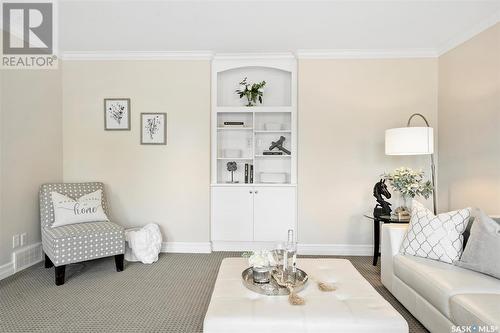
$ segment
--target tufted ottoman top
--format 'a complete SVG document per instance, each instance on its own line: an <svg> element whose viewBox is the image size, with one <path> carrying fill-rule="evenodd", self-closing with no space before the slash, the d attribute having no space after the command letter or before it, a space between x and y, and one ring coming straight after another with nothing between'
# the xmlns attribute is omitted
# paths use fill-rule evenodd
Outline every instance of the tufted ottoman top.
<svg viewBox="0 0 500 333"><path fill-rule="evenodd" d="M254 333L273 332L326 332L330 333L337 332L378 332L383 333L408 332L407 322L362 276L347 259L298 259L298 267L307 272L311 278L304 290L299 293L307 302L302 306L289 305L287 296L265 296L250 291L242 284L241 273L247 266L247 260L242 258L228 258L223 260L217 278L209 307L204 320L204 333L229 333L250 332ZM333 292L321 292L313 280L318 280L334 284L338 289Z"/></svg>

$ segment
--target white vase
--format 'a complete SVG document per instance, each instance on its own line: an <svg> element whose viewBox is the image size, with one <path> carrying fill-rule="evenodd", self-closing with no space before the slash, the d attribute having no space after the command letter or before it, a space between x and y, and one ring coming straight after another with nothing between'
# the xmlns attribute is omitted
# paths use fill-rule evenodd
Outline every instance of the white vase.
<svg viewBox="0 0 500 333"><path fill-rule="evenodd" d="M412 202L413 198L409 196L401 196L400 198L399 205L395 210L395 217L396 217L401 220L409 219L411 215L411 210Z"/></svg>

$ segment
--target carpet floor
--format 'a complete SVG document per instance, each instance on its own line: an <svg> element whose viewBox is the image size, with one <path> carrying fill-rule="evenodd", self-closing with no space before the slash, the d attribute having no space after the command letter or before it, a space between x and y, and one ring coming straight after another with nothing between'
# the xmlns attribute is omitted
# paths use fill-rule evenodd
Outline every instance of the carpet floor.
<svg viewBox="0 0 500 333"><path fill-rule="evenodd" d="M120 273L116 273L113 257L67 266L66 283L58 288L54 283L54 268L45 269L42 262L1 281L0 282L0 332L173 332L184 332L191 333L202 332L204 318L221 261L225 258L240 256L238 252L216 252L209 254L161 254L158 262L152 265L144 265L140 263L126 263L125 270ZM392 306L399 311L408 322L411 333L428 332L383 286L380 281L380 267L371 266L371 257L342 257L350 260L357 269Z"/></svg>

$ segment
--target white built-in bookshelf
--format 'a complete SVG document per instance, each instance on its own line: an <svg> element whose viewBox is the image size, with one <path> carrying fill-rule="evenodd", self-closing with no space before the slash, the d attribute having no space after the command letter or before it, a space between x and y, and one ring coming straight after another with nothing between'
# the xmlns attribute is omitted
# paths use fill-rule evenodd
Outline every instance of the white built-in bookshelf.
<svg viewBox="0 0 500 333"><path fill-rule="evenodd" d="M213 185L226 185L245 184L245 164L253 165L253 184L260 184L273 185L260 178L263 173L272 173L285 174L285 184L292 185L296 183L296 59L291 55L274 55L269 57L235 56L216 56L213 62L212 79L212 174L211 181ZM249 81L256 82L266 81L263 103L252 107L247 107L245 98L240 99L235 90L239 87L238 83L246 76ZM291 155L264 155L264 151L269 149L271 143L277 141L282 135L285 139L283 146L290 151ZM237 170L234 174L234 180L239 183L228 183L231 179L231 174L227 169L227 164L230 160L237 163ZM224 126L224 122L244 122L242 127ZM275 185L284 185L280 182Z"/></svg>
<svg viewBox="0 0 500 333"><path fill-rule="evenodd" d="M211 173L211 238L213 250L251 250L286 239L288 229L296 229L297 139L297 82L296 59L292 54L270 54L237 55L217 55L212 62ZM262 104L250 107L246 106L247 100L238 96L235 92L245 77L253 83L266 81ZM284 137L283 147L290 151L290 154L276 155L264 154L280 137ZM253 183L245 183L245 164L253 166ZM235 162L238 168L234 173L234 182L231 183L231 172L227 170L227 162ZM228 126L225 122L241 122L236 126Z"/></svg>

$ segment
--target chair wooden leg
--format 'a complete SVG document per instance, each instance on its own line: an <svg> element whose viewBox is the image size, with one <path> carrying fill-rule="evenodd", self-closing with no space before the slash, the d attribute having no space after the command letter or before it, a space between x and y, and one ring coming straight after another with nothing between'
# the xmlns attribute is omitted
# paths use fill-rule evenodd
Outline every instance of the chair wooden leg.
<svg viewBox="0 0 500 333"><path fill-rule="evenodd" d="M124 270L124 254L114 255L115 260L116 270L118 272L120 272Z"/></svg>
<svg viewBox="0 0 500 333"><path fill-rule="evenodd" d="M48 256L45 253L45 268L50 268L54 266L54 265Z"/></svg>
<svg viewBox="0 0 500 333"><path fill-rule="evenodd" d="M55 269L55 284L58 286L63 285L65 281L65 269L66 265L61 265L63 266L56 266Z"/></svg>

